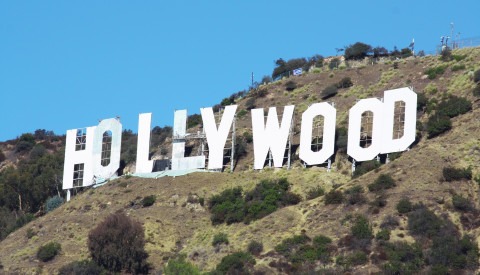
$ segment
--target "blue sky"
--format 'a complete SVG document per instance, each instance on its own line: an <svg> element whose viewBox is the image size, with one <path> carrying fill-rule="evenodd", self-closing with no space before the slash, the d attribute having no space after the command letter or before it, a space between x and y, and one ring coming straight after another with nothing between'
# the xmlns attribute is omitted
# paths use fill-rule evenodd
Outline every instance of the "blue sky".
<svg viewBox="0 0 480 275"><path fill-rule="evenodd" d="M0 141L4 141L38 129L52 130L58 134L65 134L66 130L97 125L97 120L120 116L124 128L137 131L138 113L153 112L153 125L172 125L174 109L188 109L190 114L199 113L199 108L212 106L231 94L247 88L251 81L251 72L259 82L263 75L270 75L274 67L274 60L307 57L317 54L327 56L336 55L335 49L360 41L375 46L404 48L415 38L415 50L434 51L441 35L450 35L450 22L454 22L454 33L461 32L461 38L480 36L480 1L445 2L440 1L208 1L15 1L0 0Z"/></svg>

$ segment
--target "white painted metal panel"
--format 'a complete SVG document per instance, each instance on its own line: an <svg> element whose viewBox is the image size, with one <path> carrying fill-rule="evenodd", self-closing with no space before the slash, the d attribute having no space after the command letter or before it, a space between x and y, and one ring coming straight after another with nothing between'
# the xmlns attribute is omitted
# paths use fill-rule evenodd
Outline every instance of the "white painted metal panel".
<svg viewBox="0 0 480 275"><path fill-rule="evenodd" d="M101 121L95 130L94 142L93 151L93 163L94 173L95 177L100 178L109 178L115 175L120 166L121 145L122 129L122 125L119 120L114 118L110 118ZM110 163L105 167L101 165L102 151L102 146L103 134L107 131L111 131L112 135L111 148Z"/></svg>
<svg viewBox="0 0 480 275"><path fill-rule="evenodd" d="M231 106L226 106L218 129L215 120L213 110L211 107L207 108L201 108L201 113L205 132L208 144L209 152L209 156L208 169L220 169L223 167L224 151L225 144L233 122L237 105L229 105Z"/></svg>
<svg viewBox="0 0 480 275"><path fill-rule="evenodd" d="M328 158L332 156L334 152L335 142L335 133L336 109L327 102L312 104L302 115L302 119L300 141L300 150L299 157L309 165L314 165L321 164L328 160ZM313 119L317 116L323 116L324 118L323 132L322 149L317 152L312 151L311 146L312 139Z"/></svg>
<svg viewBox="0 0 480 275"><path fill-rule="evenodd" d="M144 113L140 114L139 113L138 132L137 146L136 169L136 173L148 173L152 172L153 164L153 160L149 160L150 141L151 133L151 123L152 113Z"/></svg>
<svg viewBox="0 0 480 275"><path fill-rule="evenodd" d="M252 125L254 149L254 169L263 169L264 163L269 150L272 152L274 167L282 167L286 146L293 117L294 105L284 106L284 109L281 125L279 125L276 109L275 107L270 107L267 118L266 127L265 125L264 112L263 108L255 109L252 110Z"/></svg>
<svg viewBox="0 0 480 275"><path fill-rule="evenodd" d="M383 134L384 132L381 153L390 153L404 151L415 141L416 132L417 94L409 88L404 87L399 89L389 90L385 91L384 95L383 122L384 120L383 129ZM404 132L402 137L398 139L393 139L394 123L394 119L395 103L402 100L405 104Z"/></svg>

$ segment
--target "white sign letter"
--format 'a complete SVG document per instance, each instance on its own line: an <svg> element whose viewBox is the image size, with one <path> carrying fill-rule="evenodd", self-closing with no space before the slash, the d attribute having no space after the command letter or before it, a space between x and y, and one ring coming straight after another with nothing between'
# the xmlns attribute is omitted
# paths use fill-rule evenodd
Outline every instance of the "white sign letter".
<svg viewBox="0 0 480 275"><path fill-rule="evenodd" d="M300 140L300 150L299 157L309 165L314 165L323 163L334 153L335 137L336 109L328 103L323 102L314 104L307 109L302 115L301 133ZM322 145L322 149L317 152L313 152L311 148L312 136L312 131L313 119L317 116L323 116L324 118Z"/></svg>
<svg viewBox="0 0 480 275"><path fill-rule="evenodd" d="M265 126L264 112L263 108L256 109L252 109L252 125L254 149L254 169L263 169L264 163L269 149L273 154L274 167L282 167L287 142L292 122L294 109L294 105L284 106L284 109L281 126L279 128L279 124L276 109L275 107L271 107L268 114L267 121Z"/></svg>
<svg viewBox="0 0 480 275"><path fill-rule="evenodd" d="M144 113L140 114L139 113L138 132L137 148L136 169L136 173L148 173L152 172L153 166L153 160L149 160L150 135L151 131L151 121L152 113Z"/></svg>
<svg viewBox="0 0 480 275"><path fill-rule="evenodd" d="M219 126L218 131L216 124L212 108L201 108L201 112L203 123L204 128L209 148L209 154L208 169L220 169L223 167L224 147L234 118L237 105L229 105L231 106L226 106Z"/></svg>
<svg viewBox="0 0 480 275"><path fill-rule="evenodd" d="M381 144L383 135L381 127L383 126L382 115L383 117L383 103L379 100L375 98L371 98L369 99L363 99L358 102L350 109L349 114L348 144L347 150L347 154L357 161L364 161L371 160L381 152ZM367 148L362 148L360 145L361 123L361 116L365 111L370 111L373 113L372 138L371 136L372 144Z"/></svg>

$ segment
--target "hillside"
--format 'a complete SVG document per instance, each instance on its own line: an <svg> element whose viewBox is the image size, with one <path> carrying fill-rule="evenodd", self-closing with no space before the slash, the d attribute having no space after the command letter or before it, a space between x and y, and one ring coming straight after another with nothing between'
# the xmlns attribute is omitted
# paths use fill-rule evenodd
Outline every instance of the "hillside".
<svg viewBox="0 0 480 275"><path fill-rule="evenodd" d="M374 234L378 233L387 216L398 217L399 224L391 230L389 243L404 241L410 244L417 242L421 245L425 258L420 270L427 272L432 268L427 256L432 250L433 239L413 233L409 226L409 213L399 214L395 205L406 197L413 203L421 203L443 220L446 227L448 219L454 225L448 230L454 230L459 236L470 235L477 247L480 241L479 202L479 185L473 178L447 181L442 174L445 167L470 168L474 177L480 175L480 122L479 98L471 94L475 86L473 75L480 67L480 47L452 51L458 60L442 61L439 56L413 57L396 61L386 59L373 64L368 61L351 63L349 68L340 66L340 69L317 68L308 73L260 86L235 102L238 106L237 114L252 107L276 107L280 115L284 105L296 105L294 145L298 145L302 112L312 103L321 102L322 90L349 76L354 86L338 89L338 93L326 100L334 101L337 112L337 127L348 127L348 111L359 98L382 97L384 90L410 86L418 93L424 93L430 103L418 112L420 138L418 143L395 159L359 177L352 178L350 161L342 148L337 151L331 173L324 166L305 168L295 156L292 168L253 170L253 145L245 138L245 154L237 161L235 172L211 173L195 173L183 176L154 179L122 177L96 189L86 190L58 208L34 220L11 234L0 243L0 273L51 274L67 263L88 258L87 238L89 231L112 213L123 211L129 216L143 224L149 261L157 272L178 253L184 253L192 264L204 271L213 270L223 257L235 251L245 251L251 240L260 240L263 244L263 252L257 256L254 270L260 274L288 274L292 264L274 248L284 240L296 234L305 234L310 238L322 234L332 239L328 249L332 260L324 266L319 262L310 263L312 269L328 268L334 275L348 270L355 274L383 273L382 265L394 262L384 255L388 245L376 238L365 244L352 241L351 228L357 215L364 215L369 221ZM265 217L246 224L240 223L212 225L208 208L199 204L198 197L208 199L226 189L239 186L249 191L263 179L274 179L287 178L292 185L290 190L303 198L300 203L282 208ZM429 106L435 109L434 97L439 103L450 95L464 97L473 103L471 111L452 118L452 129L433 138L427 138L427 120L435 113L426 110ZM322 187L326 194L332 190L341 191L346 196L352 193L351 188L358 185L363 188L364 203L325 204L325 195L310 200L306 199L308 191L315 187ZM61 253L45 264L37 259L36 252L41 245L54 240L61 244ZM382 174L389 174L395 181L395 187L379 192L369 191L368 187ZM361 250L368 257L366 262L346 266L335 260L340 255L350 255ZM245 132L251 133L250 111L237 118L237 135L244 137ZM229 245L212 246L213 235L221 232L227 233ZM478 254L476 264L460 266L450 268L467 275L478 271ZM468 208L460 210L451 200L456 195L462 195L470 204ZM444 65L444 72L430 79L424 71ZM151 207L142 207L141 199L149 195L156 195L156 201ZM169 148L172 139L166 138L163 143L155 147L159 156L161 148ZM287 92L286 86L289 81L294 81L297 88ZM384 198L386 206L378 206L379 196ZM27 238L27 230L35 232L33 237Z"/></svg>

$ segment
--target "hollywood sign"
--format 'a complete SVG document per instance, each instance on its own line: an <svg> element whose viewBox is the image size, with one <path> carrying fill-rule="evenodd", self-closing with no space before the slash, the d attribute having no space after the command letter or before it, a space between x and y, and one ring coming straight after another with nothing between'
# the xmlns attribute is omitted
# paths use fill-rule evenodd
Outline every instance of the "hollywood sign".
<svg viewBox="0 0 480 275"><path fill-rule="evenodd" d="M370 161L380 154L385 154L407 150L415 139L417 95L409 87L384 91L383 101L373 98L359 100L349 111L347 154L355 161ZM66 137L65 159L63 181L63 190L95 184L95 178L109 178L115 175L120 165L122 126L118 119L113 118L100 121L99 126L68 130ZM309 165L318 165L324 163L334 154L336 110L331 104L324 102L312 104L302 115L300 138L299 158ZM264 108L251 109L254 156L254 169L263 169L268 152L272 153L273 167L282 167L287 143L293 122L294 105L284 106L281 123L279 124L276 107L270 107L265 123ZM235 117L237 105L226 106L218 128L212 107L200 109L205 135L209 149L208 169L223 169L224 148ZM205 168L205 155L185 157L186 120L187 116L186 110L175 111L173 137L171 170L179 170ZM153 168L153 160L149 160L151 117L151 113L139 114L136 166L136 173L151 173ZM373 113L371 144L368 148L360 147L362 114L368 111ZM317 116L322 116L324 120L323 126L322 149L316 152L311 149L313 122ZM405 106L403 137L393 139L395 107L395 103L401 101Z"/></svg>

